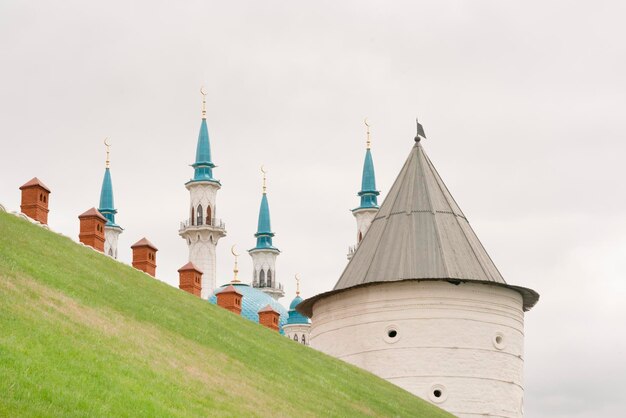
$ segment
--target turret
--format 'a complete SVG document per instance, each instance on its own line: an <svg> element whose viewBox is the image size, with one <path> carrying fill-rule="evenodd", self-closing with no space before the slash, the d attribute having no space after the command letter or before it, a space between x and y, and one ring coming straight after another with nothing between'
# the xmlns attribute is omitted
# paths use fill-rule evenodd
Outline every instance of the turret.
<svg viewBox="0 0 626 418"><path fill-rule="evenodd" d="M120 226L116 224L115 217L117 213L114 202L113 191L110 169L110 145L107 138L104 142L106 149L106 155L105 172L102 184L100 196L100 201L98 210L106 219L105 232L104 253L116 259L118 255L118 238L123 230Z"/></svg>
<svg viewBox="0 0 626 418"><path fill-rule="evenodd" d="M311 325L309 318L297 311L296 308L303 300L300 296L299 279L297 274L296 277L296 283L297 285L296 296L292 301L289 307L288 316L286 325L283 325L283 330L286 337L291 339L296 342L306 345L308 345Z"/></svg>
<svg viewBox="0 0 626 418"><path fill-rule="evenodd" d="M79 239L80 242L97 250L103 253L105 238L105 227L106 219L96 208L92 208L79 215L80 226Z"/></svg>
<svg viewBox="0 0 626 418"><path fill-rule="evenodd" d="M131 246L132 252L132 266L154 277L155 277L156 267L157 267L156 260L156 253L158 250L150 241L145 238L143 238Z"/></svg>
<svg viewBox="0 0 626 418"><path fill-rule="evenodd" d="M256 246L248 251L253 261L253 287L258 288L271 296L276 300L284 296L284 291L282 285L277 281L276 272L276 257L281 253L273 244L274 233L272 232L266 184L266 172L262 166L261 170L263 174L263 189L259 213L257 231L254 236L256 237Z"/></svg>
<svg viewBox="0 0 626 418"><path fill-rule="evenodd" d="M201 124L197 142L195 162L191 165L194 169L194 177L184 185L190 192L189 218L180 224L179 235L186 240L189 250L189 260L203 271L201 297L206 300L216 287L216 247L219 239L226 235L224 222L216 218L216 195L222 184L213 177L213 170L216 166L212 161L210 142L206 118L206 93L201 89L203 99Z"/></svg>
<svg viewBox="0 0 626 418"><path fill-rule="evenodd" d="M366 118L365 123L367 130L367 134L366 151L362 174L361 189L358 193L360 197L360 205L356 208L352 210L352 215L356 218L357 224L357 231L356 244L348 250L348 259L351 259L358 246L368 230L379 208L377 198L380 193L376 188L375 174L373 160L371 150L370 128Z"/></svg>

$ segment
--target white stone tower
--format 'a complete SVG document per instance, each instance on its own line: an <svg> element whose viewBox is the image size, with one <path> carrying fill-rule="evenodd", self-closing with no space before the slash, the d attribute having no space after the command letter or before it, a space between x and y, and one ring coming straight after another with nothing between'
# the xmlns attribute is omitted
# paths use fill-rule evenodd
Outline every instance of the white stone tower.
<svg viewBox="0 0 626 418"><path fill-rule="evenodd" d="M206 119L205 93L201 90L203 96L202 119L197 145L195 163L191 165L194 169L194 177L184 185L190 192L189 218L180 224L179 235L186 240L189 250L189 260L203 272L201 297L206 300L212 293L216 286L216 247L219 239L226 235L224 223L216 217L216 195L222 184L213 177L212 169L216 166L211 159L210 143Z"/></svg>
<svg viewBox="0 0 626 418"><path fill-rule="evenodd" d="M279 249L274 246L272 240L275 234L271 231L271 226L269 206L267 197L265 169L261 168L263 175L263 191L259 214L257 231L255 235L257 242L255 247L248 251L253 261L253 287L257 288L273 297L276 300L284 296L284 292L283 285L278 282L276 272L276 258L280 253Z"/></svg>
<svg viewBox="0 0 626 418"><path fill-rule="evenodd" d="M118 239L123 230L120 226L116 224L115 217L117 213L114 203L112 181L110 171L110 145L107 138L104 142L106 149L106 161L105 172L101 189L100 202L98 210L107 220L105 227L105 234L104 253L116 259L118 256Z"/></svg>
<svg viewBox="0 0 626 418"><path fill-rule="evenodd" d="M365 123L367 127L367 146L362 175L361 190L358 194L360 197L360 206L352 210L352 214L356 218L357 224L357 229L356 244L349 248L347 256L349 261L351 259L358 246L368 230L379 208L377 200L379 193L376 189L375 174L373 161L371 151L371 143L369 125L366 118Z"/></svg>
<svg viewBox="0 0 626 418"><path fill-rule="evenodd" d="M424 135L422 127L418 123L418 136L409 156L360 245L333 290L303 301L295 308L312 319L310 342L312 347L365 369L460 417L523 417L524 312L530 310L540 297L534 290L507 284L492 261L427 156L420 142Z"/></svg>

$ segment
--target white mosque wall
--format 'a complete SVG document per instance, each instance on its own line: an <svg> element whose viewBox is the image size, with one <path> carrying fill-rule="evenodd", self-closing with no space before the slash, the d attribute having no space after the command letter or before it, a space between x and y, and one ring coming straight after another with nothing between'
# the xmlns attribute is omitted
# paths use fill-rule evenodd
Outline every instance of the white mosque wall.
<svg viewBox="0 0 626 418"><path fill-rule="evenodd" d="M359 237L364 237L370 226L374 218L378 211L378 209L374 208L365 208L353 211L353 215L355 216L357 223L357 238L356 240L357 244L360 242Z"/></svg>
<svg viewBox="0 0 626 418"><path fill-rule="evenodd" d="M407 281L378 284L349 290L322 299L314 304L310 340L311 347L365 369L460 417L523 417L523 319L522 296L514 290L494 285L475 283L463 283L456 285L443 281Z"/></svg>
<svg viewBox="0 0 626 418"><path fill-rule="evenodd" d="M310 324L288 324L283 326L283 330L285 334L285 336L293 341L306 345L310 345Z"/></svg>
<svg viewBox="0 0 626 418"><path fill-rule="evenodd" d="M122 231L121 228L108 226L105 226L105 234L104 253L110 256L116 260L118 256L118 238Z"/></svg>

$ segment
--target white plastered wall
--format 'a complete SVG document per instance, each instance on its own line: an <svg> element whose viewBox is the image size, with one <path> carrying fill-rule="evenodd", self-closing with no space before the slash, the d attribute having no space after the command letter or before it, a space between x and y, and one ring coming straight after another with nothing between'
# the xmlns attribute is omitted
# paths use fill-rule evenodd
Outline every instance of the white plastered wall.
<svg viewBox="0 0 626 418"><path fill-rule="evenodd" d="M311 324L288 324L283 326L283 330L286 337L294 341L294 335L297 336L297 342L302 344L302 336L305 335L305 345L310 345L310 330Z"/></svg>
<svg viewBox="0 0 626 418"><path fill-rule="evenodd" d="M444 281L406 281L380 284L353 289L324 298L314 305L310 339L312 347L365 369L460 417L523 417L523 315L521 295L514 290L494 285L471 283L452 284Z"/></svg>
<svg viewBox="0 0 626 418"><path fill-rule="evenodd" d="M118 227L105 226L105 234L104 253L116 259L118 258L118 242L119 236L122 232L122 229Z"/></svg>

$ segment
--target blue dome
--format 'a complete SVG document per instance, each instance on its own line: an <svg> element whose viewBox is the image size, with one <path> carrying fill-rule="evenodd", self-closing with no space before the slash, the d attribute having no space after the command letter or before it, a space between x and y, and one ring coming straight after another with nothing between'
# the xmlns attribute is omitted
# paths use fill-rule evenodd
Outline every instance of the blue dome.
<svg viewBox="0 0 626 418"><path fill-rule="evenodd" d="M296 296L290 304L290 308L288 314L287 324L309 324L309 319L305 316L296 311L296 306L304 300L300 296Z"/></svg>
<svg viewBox="0 0 626 418"><path fill-rule="evenodd" d="M241 315L250 320L257 323L259 322L258 311L269 305L274 309L280 313L279 324L279 330L280 334L284 334L282 327L287 324L287 320L289 315L286 309L269 295L261 291L246 284L240 283L228 283L214 290L208 301L213 304L217 304L217 300L216 293L220 292L222 288L232 284L242 295L242 308Z"/></svg>

